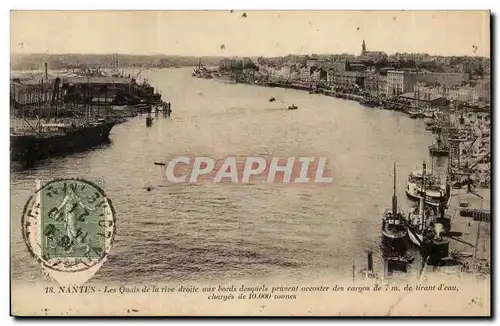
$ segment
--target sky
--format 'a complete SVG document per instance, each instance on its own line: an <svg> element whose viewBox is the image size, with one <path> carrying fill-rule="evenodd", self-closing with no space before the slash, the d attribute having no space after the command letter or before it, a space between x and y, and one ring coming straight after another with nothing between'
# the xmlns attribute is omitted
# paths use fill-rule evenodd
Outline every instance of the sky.
<svg viewBox="0 0 500 326"><path fill-rule="evenodd" d="M324 54L347 53L359 55L361 48L361 43L364 38L368 50L390 53L428 53L432 55L474 55L490 57L490 18L488 11L246 11L246 18L242 17L243 11L201 11L11 11L11 53L88 53L153 54L207 56L282 56L289 54Z"/></svg>

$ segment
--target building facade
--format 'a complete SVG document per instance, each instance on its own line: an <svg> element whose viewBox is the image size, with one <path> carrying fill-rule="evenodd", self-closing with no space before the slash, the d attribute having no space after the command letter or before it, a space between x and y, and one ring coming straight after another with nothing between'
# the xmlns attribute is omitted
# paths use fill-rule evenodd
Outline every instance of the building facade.
<svg viewBox="0 0 500 326"><path fill-rule="evenodd" d="M411 107L422 109L428 109L440 107L447 105L447 99L441 96L432 96L431 94L427 94L423 96L414 92L410 92L399 95L399 98L405 101L410 103Z"/></svg>
<svg viewBox="0 0 500 326"><path fill-rule="evenodd" d="M370 94L376 96L385 96L387 91L387 75L381 75L375 72L367 74L366 75L364 86L365 90Z"/></svg>
<svg viewBox="0 0 500 326"><path fill-rule="evenodd" d="M449 90L449 98L450 100L462 103L474 104L478 104L479 102L479 96L478 92L475 88L469 87L455 87Z"/></svg>
<svg viewBox="0 0 500 326"><path fill-rule="evenodd" d="M344 60L340 61L335 61L327 64L326 68L329 70L334 70L338 73L342 73L348 70L348 62Z"/></svg>
<svg viewBox="0 0 500 326"><path fill-rule="evenodd" d="M367 69L366 65L364 63L360 62L350 62L348 65L348 70L351 71L366 71Z"/></svg>
<svg viewBox="0 0 500 326"><path fill-rule="evenodd" d="M399 70L389 70L387 73L386 94L389 96L394 96L413 91L414 86L417 81L417 74L414 72Z"/></svg>
<svg viewBox="0 0 500 326"><path fill-rule="evenodd" d="M360 88L365 88L365 83L366 75L360 72L352 71L346 71L342 73L337 73L333 71L329 71L327 75L327 84L331 86L338 87L344 87L353 86L357 85Z"/></svg>
<svg viewBox="0 0 500 326"><path fill-rule="evenodd" d="M425 86L427 85L421 82L417 82L414 87L414 90L415 96L427 97L428 96L434 97L441 96L446 98L449 99L449 88L447 88L443 86Z"/></svg>
<svg viewBox="0 0 500 326"><path fill-rule="evenodd" d="M32 105L48 103L51 100L53 91L53 86L52 84L37 82L39 81L31 81L22 83L14 81L15 82L11 82L10 88L11 94L11 98L16 102L23 105Z"/></svg>
<svg viewBox="0 0 500 326"><path fill-rule="evenodd" d="M444 73L428 72L424 71L419 74L418 80L429 85L442 86L449 88L456 86L462 86L466 84L469 80L468 74L460 73Z"/></svg>
<svg viewBox="0 0 500 326"><path fill-rule="evenodd" d="M488 77L484 79L480 80L475 87L477 91L478 95L478 99L481 104L491 105L491 81Z"/></svg>

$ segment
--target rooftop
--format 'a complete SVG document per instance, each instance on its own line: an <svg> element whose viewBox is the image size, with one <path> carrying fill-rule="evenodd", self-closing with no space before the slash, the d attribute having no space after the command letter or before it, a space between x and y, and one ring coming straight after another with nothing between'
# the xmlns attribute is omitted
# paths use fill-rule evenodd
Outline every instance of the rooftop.
<svg viewBox="0 0 500 326"><path fill-rule="evenodd" d="M29 74L19 75L15 76L15 75L11 76L11 83L13 83L25 85L39 85L42 79L45 84L50 83L57 78L54 76L49 74L46 79L44 74L40 74L36 73L38 74Z"/></svg>
<svg viewBox="0 0 500 326"><path fill-rule="evenodd" d="M71 77L63 78L64 82L75 84L82 84L86 83L93 84L129 84L133 81L132 80L131 78L125 78L106 76L93 77L93 76L87 77L89 76L78 76L76 77Z"/></svg>
<svg viewBox="0 0 500 326"><path fill-rule="evenodd" d="M364 72L356 71L346 71L339 75L341 75L353 77L362 77L366 75L362 73Z"/></svg>
<svg viewBox="0 0 500 326"><path fill-rule="evenodd" d="M424 101L433 101L440 98L444 98L442 96L435 94L430 94L426 93L424 96L424 94L420 94L420 96L419 96L413 92L409 92L407 93L401 94L400 97L410 99Z"/></svg>
<svg viewBox="0 0 500 326"><path fill-rule="evenodd" d="M367 51L363 54L368 55L386 55L386 53L382 51Z"/></svg>

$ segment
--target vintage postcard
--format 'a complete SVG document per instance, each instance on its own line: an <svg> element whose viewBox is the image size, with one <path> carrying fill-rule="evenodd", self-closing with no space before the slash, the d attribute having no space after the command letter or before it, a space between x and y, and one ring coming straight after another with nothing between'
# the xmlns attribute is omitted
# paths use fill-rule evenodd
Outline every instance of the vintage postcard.
<svg viewBox="0 0 500 326"><path fill-rule="evenodd" d="M491 94L490 11L258 11L222 10L218 11L11 11L10 71L11 315L21 316L491 316L491 153Z"/></svg>

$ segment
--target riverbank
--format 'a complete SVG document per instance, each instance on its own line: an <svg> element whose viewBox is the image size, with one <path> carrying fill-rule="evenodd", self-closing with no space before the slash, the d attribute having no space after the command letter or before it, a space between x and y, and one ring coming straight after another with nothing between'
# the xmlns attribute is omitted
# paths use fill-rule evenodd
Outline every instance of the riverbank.
<svg viewBox="0 0 500 326"><path fill-rule="evenodd" d="M364 91L358 87L352 86L329 86L323 83L290 82L286 80L268 81L252 80L251 78L237 77L226 75L210 74L210 79L219 80L226 82L245 84L264 87L291 89L302 91L306 91L310 94L322 94L322 95L355 101L365 106L382 109L399 111L409 115L412 118L432 118L431 114L424 112L431 112L442 109L455 110L451 107L436 107L422 108L412 106L410 102L397 96L387 97L383 95L377 96ZM489 113L489 110L469 107L464 109L467 112L474 112ZM206 78L208 77L194 74L192 76L196 78Z"/></svg>
<svg viewBox="0 0 500 326"><path fill-rule="evenodd" d="M265 87L291 89L301 91L307 91L311 94L317 94L354 101L366 106L399 111L414 119L427 119L426 129L436 134L440 132L447 133L456 128L463 131L467 138L467 142L460 145L462 149L470 148L475 142L477 131L482 130L479 148L480 152L487 149L482 142L489 142L489 133L483 133L490 130L489 122L483 125L489 115L462 110L455 110L451 108L430 108L426 111L414 108L397 98L385 99L379 102L369 95L353 89L327 89L319 85L312 87L304 83L269 82L263 83L239 82L243 84ZM453 273L471 273L475 275L485 275L490 273L491 254L490 249L490 227L489 223L475 221L471 218L466 217L461 214L460 202L466 197L470 203L470 209L489 209L490 184L487 178L479 178L472 190L481 194L479 198L465 189L453 189L452 198L447 209L447 214L452 215L452 231L461 234L458 241L451 240L450 247L450 256L457 263L453 266L430 266L431 270L446 274ZM460 153L462 163L470 160L472 169L479 153L474 154L464 151ZM476 167L479 174L489 174L491 169L489 163ZM456 176L451 177L452 184L458 188ZM448 121L450 113L458 120L454 122ZM463 163L459 169L465 169ZM452 158L450 153L450 161L457 158Z"/></svg>

